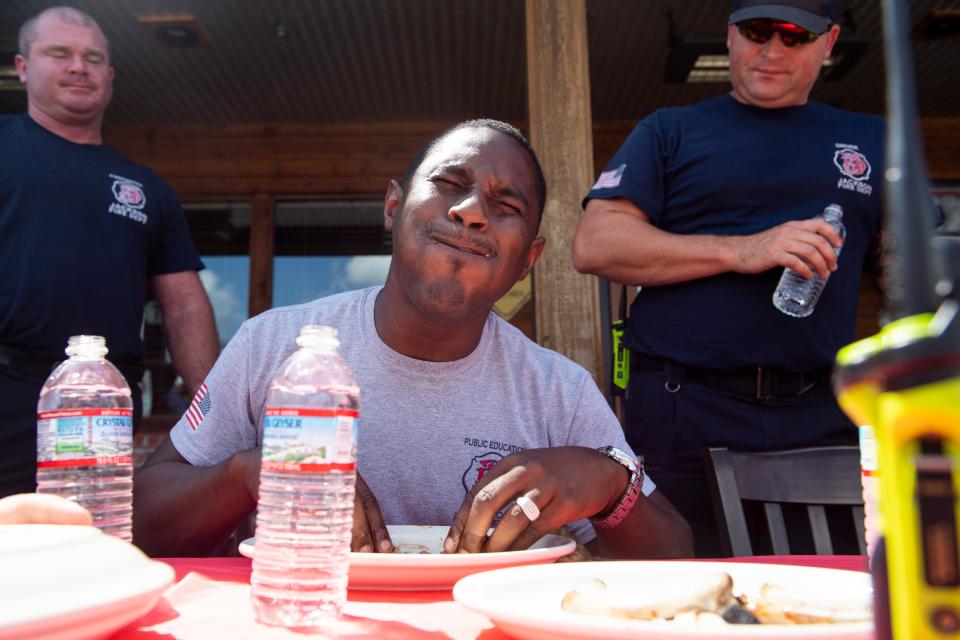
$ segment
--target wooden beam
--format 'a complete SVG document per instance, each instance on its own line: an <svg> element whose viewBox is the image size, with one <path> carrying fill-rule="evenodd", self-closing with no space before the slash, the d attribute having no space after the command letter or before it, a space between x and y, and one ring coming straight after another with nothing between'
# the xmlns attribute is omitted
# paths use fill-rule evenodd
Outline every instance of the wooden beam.
<svg viewBox="0 0 960 640"><path fill-rule="evenodd" d="M585 0L526 0L526 34L530 140L537 152L547 178L548 194L541 231L548 243L534 271L536 341L547 347L563 353L589 370L603 389L605 376L602 367L598 278L576 274L571 262L572 239L581 214L580 200L590 188L594 173L593 162Z"/></svg>
<svg viewBox="0 0 960 640"><path fill-rule="evenodd" d="M271 308L272 304L275 204L273 197L265 195L256 195L251 198L251 218L249 248L250 253L249 276L249 292L248 315L252 317Z"/></svg>

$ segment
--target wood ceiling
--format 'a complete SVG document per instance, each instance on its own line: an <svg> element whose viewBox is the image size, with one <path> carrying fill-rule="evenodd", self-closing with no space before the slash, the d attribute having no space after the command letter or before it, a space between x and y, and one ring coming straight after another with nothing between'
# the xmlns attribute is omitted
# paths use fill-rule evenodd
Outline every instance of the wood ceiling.
<svg viewBox="0 0 960 640"><path fill-rule="evenodd" d="M110 38L117 75L115 97L106 120L107 126L222 125L252 123L344 123L449 122L469 117L490 116L521 123L526 120L524 3L518 0L75 0L71 3L96 17ZM731 0L587 0L592 110L595 123L635 121L658 107L692 102L727 91L726 83L685 84L664 82L671 30L675 37L723 42ZM841 0L843 39L865 43L864 53L840 81L819 81L813 97L850 110L877 113L884 112L884 83L879 0ZM915 46L916 80L921 115L925 117L952 118L960 116L960 38L916 41ZM207 46L185 49L172 48L159 42L137 18L176 14L193 16L208 40ZM17 27L27 17L54 3L48 0L3 0L0 4L0 64L12 64ZM914 26L936 9L960 9L960 1L912 0L910 4ZM23 111L26 99L22 91L0 90L0 113Z"/></svg>

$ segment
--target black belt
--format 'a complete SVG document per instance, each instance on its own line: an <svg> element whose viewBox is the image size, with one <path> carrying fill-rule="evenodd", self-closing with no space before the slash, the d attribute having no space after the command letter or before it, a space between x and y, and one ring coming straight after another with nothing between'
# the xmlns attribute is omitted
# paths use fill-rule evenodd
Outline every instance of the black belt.
<svg viewBox="0 0 960 640"><path fill-rule="evenodd" d="M748 395L761 400L784 395L802 395L811 390L821 380L829 380L830 368L807 372L791 372L760 366L754 368L725 371L687 367L663 358L642 353L631 351L631 370L639 371L670 373L676 372L680 378L676 381L668 380L667 386L668 390L677 391L682 380L693 381L721 390Z"/></svg>
<svg viewBox="0 0 960 640"><path fill-rule="evenodd" d="M60 361L43 356L0 344L0 367L33 377L42 379L46 379ZM140 365L119 364L114 363L127 380L129 384L133 385L139 383L144 373L144 367Z"/></svg>

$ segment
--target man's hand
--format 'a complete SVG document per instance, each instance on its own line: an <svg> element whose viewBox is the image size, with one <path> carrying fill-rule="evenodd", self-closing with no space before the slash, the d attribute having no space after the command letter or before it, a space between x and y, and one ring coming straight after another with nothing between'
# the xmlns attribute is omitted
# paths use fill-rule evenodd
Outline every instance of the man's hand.
<svg viewBox="0 0 960 640"><path fill-rule="evenodd" d="M529 450L511 454L502 460L469 491L455 517L444 543L445 553L515 550L527 548L546 533L569 522L602 513L613 507L625 491L629 477L626 469L595 450L582 447L557 447ZM533 523L516 503L510 504L519 496L525 496L534 502L540 511L540 515ZM506 508L502 518L488 539L486 535L498 512Z"/></svg>
<svg viewBox="0 0 960 640"><path fill-rule="evenodd" d="M394 549L390 537L383 520L377 499L361 476L358 471L356 475L356 485L351 544L351 551L392 553Z"/></svg>
<svg viewBox="0 0 960 640"><path fill-rule="evenodd" d="M842 246L843 241L834 228L822 219L816 218L808 220L787 222L757 234L730 238L735 245L734 250L735 262L733 270L740 273L749 274L759 273L778 266L788 267L807 279L816 274L824 278L837 268L836 248Z"/></svg>
<svg viewBox="0 0 960 640"><path fill-rule="evenodd" d="M655 226L646 213L624 198L589 200L573 241L573 262L577 271L598 275L619 283L652 287L686 282L730 272L754 274L778 267L789 267L806 279L815 273L825 277L836 268L835 247L841 246L842 240L833 228L821 218L788 222L753 235L680 234L665 231Z"/></svg>

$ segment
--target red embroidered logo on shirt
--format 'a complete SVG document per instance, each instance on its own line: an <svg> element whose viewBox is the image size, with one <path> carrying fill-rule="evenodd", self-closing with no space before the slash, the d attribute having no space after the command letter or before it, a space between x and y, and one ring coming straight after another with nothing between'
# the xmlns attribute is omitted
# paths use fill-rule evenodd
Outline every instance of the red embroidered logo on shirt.
<svg viewBox="0 0 960 640"><path fill-rule="evenodd" d="M856 145L837 143L833 159L834 164L842 174L837 183L838 188L868 196L872 195L872 185L868 182L871 172L871 166L869 161Z"/></svg>
<svg viewBox="0 0 960 640"><path fill-rule="evenodd" d="M111 189L115 202L111 203L107 210L111 213L146 225L148 217L143 211L147 200L142 184L131 179L110 173L109 177L113 179Z"/></svg>
<svg viewBox="0 0 960 640"><path fill-rule="evenodd" d="M864 154L849 148L843 148L836 151L834 157L834 163L838 168L842 174L855 180L862 181L869 179L871 171L871 166Z"/></svg>
<svg viewBox="0 0 960 640"><path fill-rule="evenodd" d="M504 457L500 454L495 452L489 452L487 453L473 457L469 466L462 476L462 483L466 492L500 461Z"/></svg>

